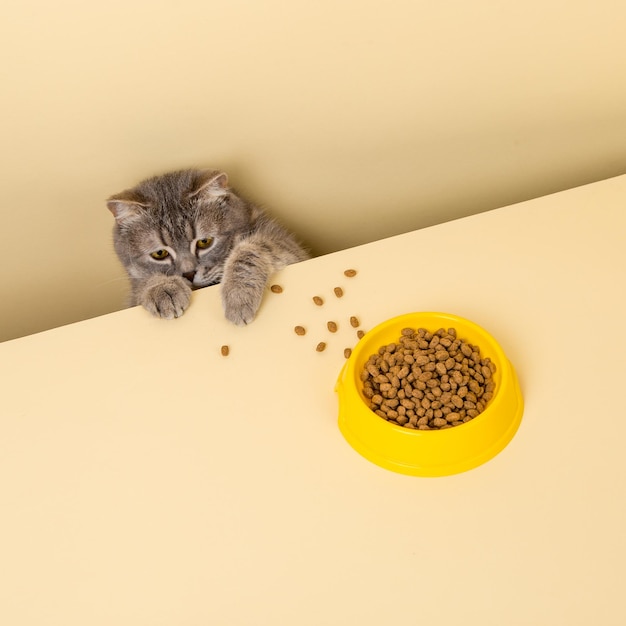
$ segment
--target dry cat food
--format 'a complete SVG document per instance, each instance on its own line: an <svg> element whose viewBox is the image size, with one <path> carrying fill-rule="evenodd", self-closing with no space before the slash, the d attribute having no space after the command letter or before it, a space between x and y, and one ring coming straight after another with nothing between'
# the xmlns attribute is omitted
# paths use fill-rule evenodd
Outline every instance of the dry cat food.
<svg viewBox="0 0 626 626"><path fill-rule="evenodd" d="M344 356L347 360L351 355L352 353L352 349L348 347L344 349Z"/></svg>
<svg viewBox="0 0 626 626"><path fill-rule="evenodd" d="M276 293L278 294L283 292L283 288L279 285L278 284L274 284L270 286L270 290L274 293Z"/></svg>
<svg viewBox="0 0 626 626"><path fill-rule="evenodd" d="M224 345L222 346L221 347L221 352L222 356L228 356L230 351L228 345Z"/></svg>
<svg viewBox="0 0 626 626"><path fill-rule="evenodd" d="M352 269L347 269L344 271L344 275L347 277L352 277L356 276L357 272L356 270Z"/></svg>
<svg viewBox="0 0 626 626"><path fill-rule="evenodd" d="M320 352L324 351L326 347L326 343L324 342L319 342L316 347L316 351L319 352Z"/></svg>
<svg viewBox="0 0 626 626"><path fill-rule="evenodd" d="M333 321L329 321L328 323L327 321L327 327L330 332L333 333L337 332L338 328L337 324Z"/></svg>
<svg viewBox="0 0 626 626"><path fill-rule="evenodd" d="M365 334L365 331L361 330L359 330L358 329L357 334L358 339L362 339Z"/></svg>
<svg viewBox="0 0 626 626"><path fill-rule="evenodd" d="M363 385L363 395L368 399L371 409L379 416L393 423L410 428L425 430L446 428L460 425L471 420L482 412L493 395L495 387L493 376L496 370L495 364L487 357L481 356L479 347L458 338L455 328L440 329L433 333L423 328L416 329L404 328L397 342L382 346L377 353L370 356L361 373Z"/></svg>
<svg viewBox="0 0 626 626"><path fill-rule="evenodd" d="M306 331L304 327L299 325L298 325L294 327L294 331L297 335L302 336L306 334Z"/></svg>
<svg viewBox="0 0 626 626"><path fill-rule="evenodd" d="M351 316L350 319L350 323L353 328L358 328L360 324L359 319L355 316Z"/></svg>
<svg viewBox="0 0 626 626"><path fill-rule="evenodd" d="M319 296L315 296L312 298L314 303L318 306L322 306L324 304L324 300Z"/></svg>
<svg viewBox="0 0 626 626"><path fill-rule="evenodd" d="M334 290L334 292L337 298L339 298L343 296L344 294L343 289L340 287L335 287Z"/></svg>

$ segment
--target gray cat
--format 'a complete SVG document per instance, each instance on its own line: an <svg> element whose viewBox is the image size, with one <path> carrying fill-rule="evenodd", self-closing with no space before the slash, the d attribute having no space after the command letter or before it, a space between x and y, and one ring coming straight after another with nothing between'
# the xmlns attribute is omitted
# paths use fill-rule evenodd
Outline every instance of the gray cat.
<svg viewBox="0 0 626 626"><path fill-rule="evenodd" d="M258 311L269 276L289 264L307 259L309 255L298 242L294 236L258 207L241 198L228 184L227 175L221 172L190 169L170 173L148 179L108 199L107 204L116 221L113 234L115 249L130 278L131 288L131 305L140 304L156 316L168 319L180 317L189 305L192 289L221 283L222 302L226 318L238 325L250 323Z"/></svg>

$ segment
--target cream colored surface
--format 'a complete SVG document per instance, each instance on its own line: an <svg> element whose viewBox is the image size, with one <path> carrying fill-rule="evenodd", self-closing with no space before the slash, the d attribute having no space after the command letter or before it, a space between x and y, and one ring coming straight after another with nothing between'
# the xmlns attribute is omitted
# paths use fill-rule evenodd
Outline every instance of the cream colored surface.
<svg viewBox="0 0 626 626"><path fill-rule="evenodd" d="M317 255L626 172L626 49L623 38L626 4L613 0L559 2L540 0L427 2L423 0L320 0L313 2L219 0L203 1L110 0L97 3L70 0L21 2L5 0L0 7L1 98L0 103L0 234L2 238L0 341L123 308L127 284L109 243L112 220L103 200L153 173L195 165L224 168L238 188L268 207L307 241Z"/></svg>
<svg viewBox="0 0 626 626"><path fill-rule="evenodd" d="M149 626L168 625L288 626L414 624L621 626L626 620L622 591L626 553L623 443L626 433L621 400L626 344L621 327L626 316L623 286L626 176L317 258L289 268L276 277L285 292L267 295L256 322L241 329L222 320L217 287L196 292L190 310L176 322L156 321L138 307L0 345L0 623L15 626ZM466 473L438 479L413 478L382 470L355 453L339 434L334 384L343 363L343 348L355 342L348 316L359 315L364 328L413 309L455 312L484 326L498 341L518 371L526 402L522 425L512 442L494 459ZM328 318L341 325L336 336L325 331ZM310 302L315 293L327 298L322 309ZM353 280L342 277L347 266L360 270ZM304 338L292 332L296 323L308 327ZM346 290L341 300L331 294L337 284ZM230 344L230 357L219 356L221 344ZM313 348L323 338L329 345L321 354Z"/></svg>

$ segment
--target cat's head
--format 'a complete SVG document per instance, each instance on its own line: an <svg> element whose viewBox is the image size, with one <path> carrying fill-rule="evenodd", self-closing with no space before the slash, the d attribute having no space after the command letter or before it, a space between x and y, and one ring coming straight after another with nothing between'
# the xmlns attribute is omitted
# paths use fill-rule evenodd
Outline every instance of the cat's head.
<svg viewBox="0 0 626 626"><path fill-rule="evenodd" d="M192 170L181 170L148 179L108 199L107 206L115 217L114 238L115 249L130 277L136 281L144 280L153 274L180 275L188 279L194 288L204 287L221 281L224 263L237 237L250 228L251 208L229 188L226 174L218 171Z"/></svg>

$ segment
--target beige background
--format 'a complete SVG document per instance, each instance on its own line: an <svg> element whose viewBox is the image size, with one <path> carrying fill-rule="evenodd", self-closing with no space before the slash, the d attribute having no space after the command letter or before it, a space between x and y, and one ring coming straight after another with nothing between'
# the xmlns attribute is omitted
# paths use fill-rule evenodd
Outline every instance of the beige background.
<svg viewBox="0 0 626 626"><path fill-rule="evenodd" d="M113 0L97 3L4 0L0 8L0 55L1 61L0 232L3 256L0 265L0 341L123 308L126 283L109 241L112 218L103 204L106 197L150 175L188 165L225 168L237 189L269 207L319 254L626 172L626 46L623 38L626 4L618 1L421 1L319 0L312 2L217 0Z"/></svg>

